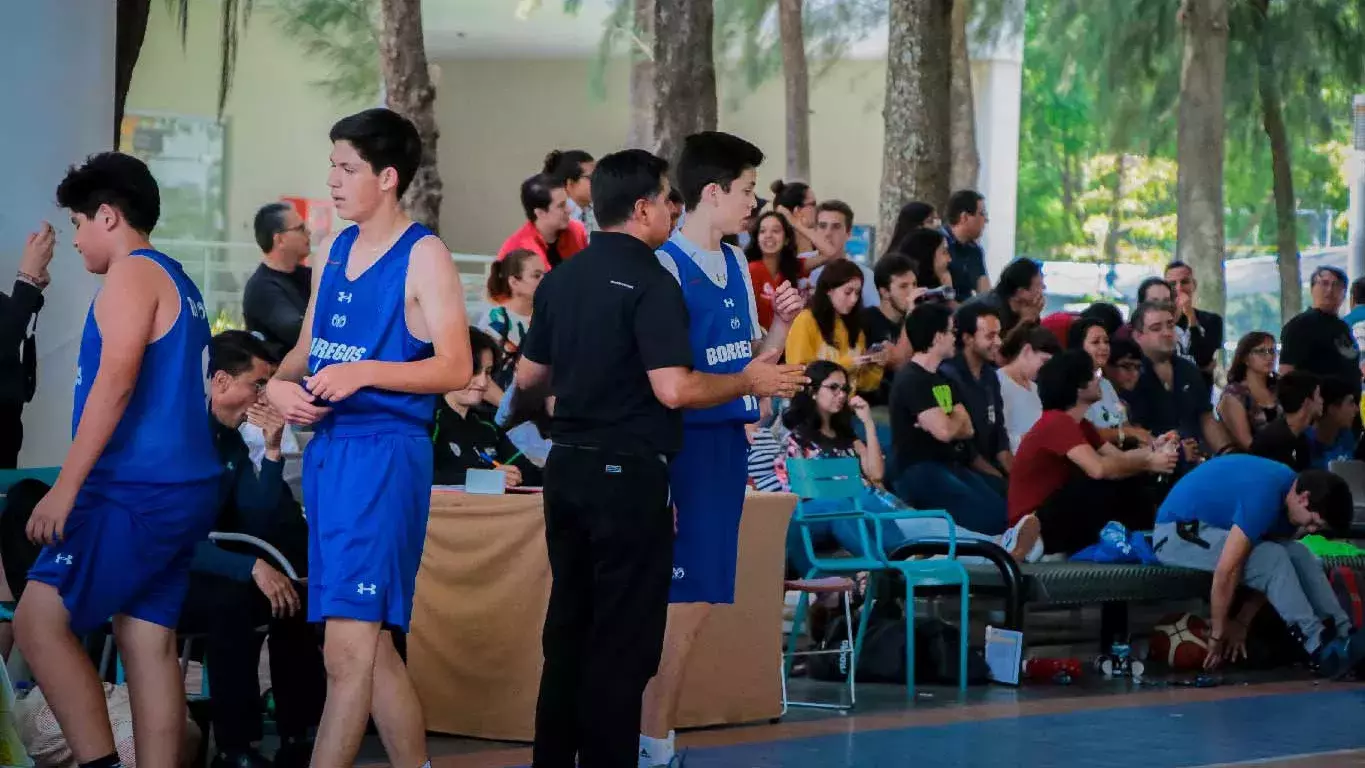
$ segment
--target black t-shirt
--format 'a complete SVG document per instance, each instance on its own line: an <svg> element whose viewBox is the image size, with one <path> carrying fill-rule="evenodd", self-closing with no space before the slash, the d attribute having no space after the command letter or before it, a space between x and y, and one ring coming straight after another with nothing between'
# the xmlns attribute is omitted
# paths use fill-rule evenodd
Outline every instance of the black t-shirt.
<svg viewBox="0 0 1365 768"><path fill-rule="evenodd" d="M535 293L533 320L521 349L524 358L551 367L551 389L556 399L550 435L557 444L587 446L643 455L675 454L682 446L682 413L667 408L654 396L647 371L673 367L692 368L688 313L680 286L643 241L626 234L598 231L585 249L548 273Z"/></svg>
<svg viewBox="0 0 1365 768"><path fill-rule="evenodd" d="M863 310L862 326L868 346L875 344L882 343L889 347L894 346L899 340L903 326L903 321L898 323L891 320L877 307L868 307ZM894 380L894 371L887 367L876 391L862 394L871 406L882 405L889 402L891 387Z"/></svg>
<svg viewBox="0 0 1365 768"><path fill-rule="evenodd" d="M937 371L930 372L912 360L899 370L891 394L891 427L896 459L899 465L906 466L918 462L966 462L971 456L970 440L958 440L947 443L942 442L918 425L918 416L926 410L942 408L946 414L963 401L955 383Z"/></svg>
<svg viewBox="0 0 1365 768"><path fill-rule="evenodd" d="M281 356L296 346L301 330L302 322L311 294L311 268L298 266L293 272L285 273L261 264L247 281L243 291L243 314L247 330L260 334L272 351Z"/></svg>
<svg viewBox="0 0 1365 768"><path fill-rule="evenodd" d="M1281 337L1282 347L1279 362L1322 376L1336 376L1353 383L1359 389L1362 375L1358 366L1358 351L1349 326L1339 317L1311 307L1293 318L1284 326Z"/></svg>
<svg viewBox="0 0 1365 768"><path fill-rule="evenodd" d="M1224 321L1221 315L1203 310L1195 309L1195 315L1199 325L1191 330L1187 317L1182 314L1177 317L1177 327L1190 331L1189 352L1197 366L1202 370L1210 367L1216 355L1222 348L1224 340ZM1204 377L1207 385L1212 386L1212 371L1205 373Z"/></svg>
<svg viewBox="0 0 1365 768"><path fill-rule="evenodd" d="M1312 446L1307 434L1295 435L1284 417L1280 417L1255 434L1248 453L1280 462L1292 468L1298 473L1311 468L1312 456Z"/></svg>
<svg viewBox="0 0 1365 768"><path fill-rule="evenodd" d="M541 486L541 470L523 456L511 442L503 431L472 409L463 417L442 398L438 402L433 429L433 449L434 483L438 485L461 485L465 483L467 469L494 469L496 464L511 464L521 470L523 486Z"/></svg>

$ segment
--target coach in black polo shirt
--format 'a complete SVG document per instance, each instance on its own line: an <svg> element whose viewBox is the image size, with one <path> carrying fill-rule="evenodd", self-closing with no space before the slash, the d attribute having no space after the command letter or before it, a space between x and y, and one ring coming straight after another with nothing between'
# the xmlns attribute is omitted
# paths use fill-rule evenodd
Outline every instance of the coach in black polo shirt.
<svg viewBox="0 0 1365 768"><path fill-rule="evenodd" d="M714 376L693 371L688 316L680 286L653 253L669 236L667 163L643 150L627 150L601 158L592 176L593 204L600 228L586 248L547 274L536 293L533 318L516 372L519 397L556 396L551 428L554 444L544 469L546 537L554 581L543 634L544 665L537 708L534 765L550 767L579 765L627 768L636 764L642 692L656 671L662 649L672 568L673 517L669 502L667 457L680 450L683 432L680 408L710 407L746 395L791 395L805 380L800 368L753 361L740 373Z"/></svg>

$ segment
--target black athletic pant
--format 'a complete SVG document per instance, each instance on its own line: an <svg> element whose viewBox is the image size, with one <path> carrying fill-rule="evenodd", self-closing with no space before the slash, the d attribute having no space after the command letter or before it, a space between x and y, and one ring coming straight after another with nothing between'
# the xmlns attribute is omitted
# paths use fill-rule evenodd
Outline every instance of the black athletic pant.
<svg viewBox="0 0 1365 768"><path fill-rule="evenodd" d="M22 405L10 403L0 403L0 469L13 469L17 467L17 462L23 439Z"/></svg>
<svg viewBox="0 0 1365 768"><path fill-rule="evenodd" d="M600 450L554 446L545 466L544 502L547 540L553 583L543 634L544 665L537 709L533 765L537 768L634 768L637 763L641 698L646 684L656 672L662 651L672 570L673 523L668 501L668 469L659 457L629 456Z"/></svg>
<svg viewBox="0 0 1365 768"><path fill-rule="evenodd" d="M1053 494L1036 512L1046 553L1072 554L1097 543L1102 530L1109 521L1119 521L1131 531L1152 529L1160 494L1150 476L1141 475L1119 480L1093 479L1078 470L1067 484Z"/></svg>
<svg viewBox="0 0 1365 768"><path fill-rule="evenodd" d="M300 611L288 618L271 618L269 603L253 582L244 583L212 575L192 574L191 585L179 625L183 632L207 635L204 651L208 677L211 719L219 753L245 749L263 737L258 670L262 637L257 628L268 626L271 678L278 734L283 738L299 738L318 725L325 699L326 681L318 627L307 622L306 588L299 586Z"/></svg>

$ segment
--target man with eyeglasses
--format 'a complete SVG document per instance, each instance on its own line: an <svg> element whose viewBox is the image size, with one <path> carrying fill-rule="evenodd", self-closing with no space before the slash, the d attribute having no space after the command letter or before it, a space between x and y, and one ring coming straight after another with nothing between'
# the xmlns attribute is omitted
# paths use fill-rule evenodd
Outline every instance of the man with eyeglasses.
<svg viewBox="0 0 1365 768"><path fill-rule="evenodd" d="M1207 384L1212 387L1217 355L1224 342L1224 320L1222 315L1195 308L1197 284L1192 268L1183 261L1173 261L1165 267L1164 278L1175 290L1176 326L1188 339L1188 352L1203 374Z"/></svg>
<svg viewBox="0 0 1365 768"><path fill-rule="evenodd" d="M1348 281L1344 271L1334 266L1320 266L1312 274L1309 282L1313 306L1291 319L1282 329L1279 371L1282 375L1292 370L1303 370L1322 376L1334 376L1350 382L1357 392L1361 389L1361 374L1358 362L1359 354L1350 327L1338 315L1343 302Z"/></svg>
<svg viewBox="0 0 1365 768"><path fill-rule="evenodd" d="M301 264L309 256L311 248L310 233L300 214L289 203L277 202L265 205L256 213L253 223L255 239L263 254L262 262L246 283L243 292L243 315L247 329L263 338L273 354L280 357L296 345L311 293L312 279L311 269Z"/></svg>

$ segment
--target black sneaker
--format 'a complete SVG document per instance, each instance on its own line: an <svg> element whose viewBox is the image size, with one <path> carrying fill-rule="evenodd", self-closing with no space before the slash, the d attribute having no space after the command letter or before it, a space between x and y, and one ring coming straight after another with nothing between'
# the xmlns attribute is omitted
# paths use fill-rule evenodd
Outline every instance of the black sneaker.
<svg viewBox="0 0 1365 768"><path fill-rule="evenodd" d="M1331 679L1342 679L1365 662L1365 635L1357 632L1345 637L1339 637L1319 647L1311 658L1317 675Z"/></svg>
<svg viewBox="0 0 1365 768"><path fill-rule="evenodd" d="M254 749L236 750L217 754L211 764L212 768L272 768L273 763Z"/></svg>

